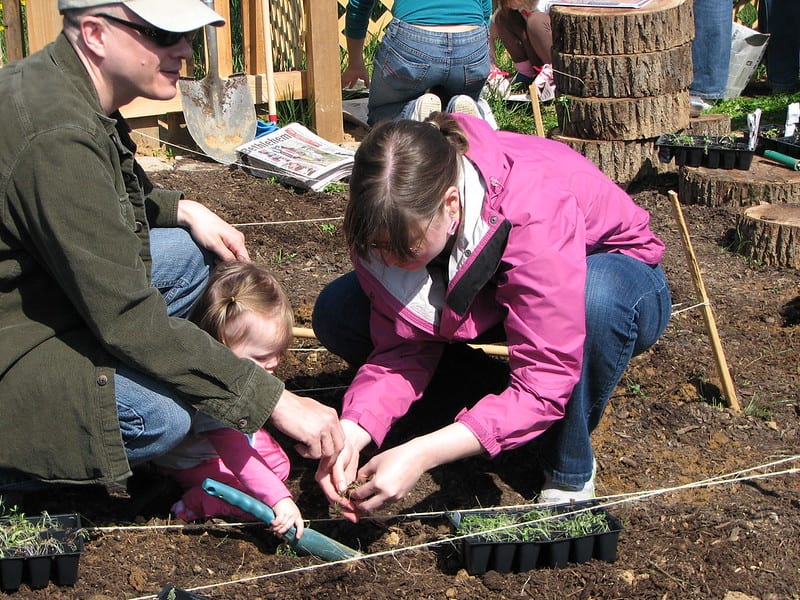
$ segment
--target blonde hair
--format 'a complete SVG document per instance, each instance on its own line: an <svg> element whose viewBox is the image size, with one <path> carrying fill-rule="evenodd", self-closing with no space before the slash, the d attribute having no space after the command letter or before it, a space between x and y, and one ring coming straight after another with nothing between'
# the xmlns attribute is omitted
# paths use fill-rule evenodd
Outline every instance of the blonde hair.
<svg viewBox="0 0 800 600"><path fill-rule="evenodd" d="M205 290L192 310L192 320L217 340L228 346L241 342L246 336L246 330L231 327L244 312L255 312L268 319L274 319L279 325L276 329L279 339L274 341L284 352L291 342L294 322L292 308L286 292L274 276L264 267L253 263L239 262L226 262L218 265L212 272Z"/></svg>
<svg viewBox="0 0 800 600"><path fill-rule="evenodd" d="M412 241L423 233L419 229L419 222L429 221L440 208L447 189L458 182L460 158L468 149L467 138L455 120L447 113L433 113L426 122L407 120L391 120L383 122L374 127L361 143L355 155L349 186L350 194L344 217L344 225L348 247L360 257L366 258L376 235L384 231L388 234L387 250L399 258L413 258Z"/></svg>

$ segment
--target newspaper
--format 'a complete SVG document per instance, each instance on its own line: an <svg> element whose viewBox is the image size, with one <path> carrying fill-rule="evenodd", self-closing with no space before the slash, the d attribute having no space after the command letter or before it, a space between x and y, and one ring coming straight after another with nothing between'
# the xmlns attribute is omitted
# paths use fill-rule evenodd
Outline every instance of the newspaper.
<svg viewBox="0 0 800 600"><path fill-rule="evenodd" d="M290 123L282 128L257 138L236 148L242 164L255 176L263 178L273 177L284 183L297 187L321 191L328 183L346 178L351 174L354 156L354 151L334 144L315 134L299 123Z"/></svg>

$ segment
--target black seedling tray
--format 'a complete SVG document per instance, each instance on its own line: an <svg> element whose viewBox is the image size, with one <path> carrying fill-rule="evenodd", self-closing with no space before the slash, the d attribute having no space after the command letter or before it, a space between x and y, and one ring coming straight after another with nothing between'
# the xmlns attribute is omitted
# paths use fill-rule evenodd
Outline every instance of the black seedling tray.
<svg viewBox="0 0 800 600"><path fill-rule="evenodd" d="M596 506L596 501L575 502L547 507L555 514L573 513L585 509L604 517L608 525L608 530L600 533L572 537L562 534L548 540L513 540L514 535L501 535L496 539L477 534L459 540L461 556L468 574L478 575L490 570L502 573L527 571L539 568L563 568L570 563L581 564L592 558L612 563L616 560L619 535L623 528L621 522L605 510ZM486 509L465 513L457 512L447 513L456 535L464 535L459 529L465 514L494 518L501 514L520 520L528 511L521 509Z"/></svg>
<svg viewBox="0 0 800 600"><path fill-rule="evenodd" d="M759 134L756 151L759 155L763 155L766 150L772 150L786 155L791 157L800 159L800 132L795 132L794 136L784 136L785 128L782 126L768 125L764 125L759 128Z"/></svg>
<svg viewBox="0 0 800 600"><path fill-rule="evenodd" d="M729 136L719 136L663 134L656 141L659 160L664 163L668 163L674 159L676 165L683 166L746 170L750 169L755 150L750 150L746 142L738 138L734 139Z"/></svg>
<svg viewBox="0 0 800 600"><path fill-rule="evenodd" d="M84 552L84 541L82 535L75 536L75 532L81 529L80 516L76 514L50 515L53 527L47 531L46 535L62 543L61 550L37 556L11 556L0 558L0 590L7 593L17 591L23 582L32 589L46 588L51 582L61 586L73 586L77 580L80 555ZM44 518L40 517L27 517L27 521L38 523Z"/></svg>

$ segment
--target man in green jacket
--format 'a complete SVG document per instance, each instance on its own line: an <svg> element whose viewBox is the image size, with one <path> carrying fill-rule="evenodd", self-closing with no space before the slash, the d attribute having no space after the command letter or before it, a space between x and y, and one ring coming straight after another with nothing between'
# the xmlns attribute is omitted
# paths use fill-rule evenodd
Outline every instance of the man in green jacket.
<svg viewBox="0 0 800 600"><path fill-rule="evenodd" d="M168 451L187 433L195 409L249 434L267 422L299 442L296 449L306 457L330 460L342 449L343 437L335 410L285 390L281 382L251 361L237 357L185 318L204 285L213 260L249 260L242 234L201 205L173 192L154 188L134 159L135 147L118 109L138 97L167 100L175 96L182 62L191 56L191 36L206 24L221 25L225 21L200 0L58 0L64 27L56 41L32 56L0 69L0 370L0 468L7 482L12 475L54 482L110 484L127 478L133 466Z"/></svg>

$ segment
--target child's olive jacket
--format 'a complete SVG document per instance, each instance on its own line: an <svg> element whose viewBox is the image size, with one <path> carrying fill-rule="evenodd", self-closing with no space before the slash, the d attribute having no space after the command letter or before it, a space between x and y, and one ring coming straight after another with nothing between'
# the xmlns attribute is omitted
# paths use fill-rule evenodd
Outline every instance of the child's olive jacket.
<svg viewBox="0 0 800 600"><path fill-rule="evenodd" d="M476 436L490 457L532 440L564 415L564 408L581 373L585 333L585 286L588 254L619 252L653 266L659 264L665 247L649 228L649 214L594 165L565 144L533 136L492 130L485 121L464 115L454 115L467 135L469 145L458 186L462 205L461 222L449 260L447 278L432 277L432 268L409 271L384 264L377 255L374 260L355 260L355 272L371 303L370 329L375 349L356 375L343 400L342 418L359 423L379 446L394 422L424 393L447 343L470 341L502 324L508 345L511 375L508 387L500 393L487 395L455 418Z"/></svg>
<svg viewBox="0 0 800 600"><path fill-rule="evenodd" d="M187 320L168 317L163 297L150 284L150 227L176 226L179 192L154 189L134 159L135 146L120 115L104 115L92 82L63 32L56 41L27 59L0 69L0 353L0 468L15 468L42 479L75 482L110 482L130 475L119 426L114 391L115 368L120 362L175 389L186 400L229 426L250 434L265 423L282 392L283 384L250 361L239 358Z"/></svg>

